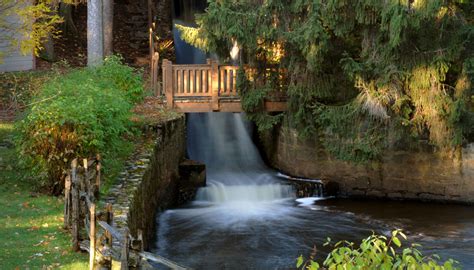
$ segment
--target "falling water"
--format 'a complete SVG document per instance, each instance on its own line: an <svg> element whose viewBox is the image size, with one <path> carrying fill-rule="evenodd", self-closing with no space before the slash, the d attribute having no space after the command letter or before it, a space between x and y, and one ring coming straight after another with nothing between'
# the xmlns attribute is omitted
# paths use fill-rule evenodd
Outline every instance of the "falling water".
<svg viewBox="0 0 474 270"><path fill-rule="evenodd" d="M330 250L322 245L327 239L358 241L374 232L386 234L396 228L402 228L411 239L423 245L423 251L427 254L437 253L444 258L450 257L460 261L466 269L474 269L474 213L470 207L460 206L425 204L410 202L384 202L341 200L326 200L322 198L296 199L290 186L282 184L276 172L266 167L251 139L250 125L241 114L222 113L188 114L187 145L189 157L205 163L207 171L207 186L199 190L195 201L188 205L160 213L157 223L157 240L154 252L184 265L197 269L294 269L296 258L301 254L309 255L315 244L319 248L316 257L320 262ZM205 57L204 53L184 43L175 32L175 49L179 63L202 63ZM198 6L198 12L202 12L206 0L176 0L183 14L174 16L189 26L193 24L194 10Z"/></svg>
<svg viewBox="0 0 474 270"><path fill-rule="evenodd" d="M190 158L206 163L208 173L207 177L208 186L199 190L197 196L197 201L222 204L244 205L248 207L250 203L270 202L293 197L293 192L290 186L281 184L275 177L275 173L267 169L260 157L258 151L251 140L248 122L244 122L242 114L222 113L208 113L204 114L188 114L188 150Z"/></svg>

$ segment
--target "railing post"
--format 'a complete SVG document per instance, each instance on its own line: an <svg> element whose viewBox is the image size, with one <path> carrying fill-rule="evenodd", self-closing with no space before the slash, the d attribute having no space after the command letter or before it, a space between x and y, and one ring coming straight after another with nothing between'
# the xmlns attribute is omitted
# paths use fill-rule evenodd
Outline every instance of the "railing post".
<svg viewBox="0 0 474 270"><path fill-rule="evenodd" d="M96 206L95 202L92 202L89 213L90 213L90 236L89 234L90 241L90 245L89 256L90 254L89 261L89 268L90 270L94 270L95 268L95 263L96 243Z"/></svg>
<svg viewBox="0 0 474 270"><path fill-rule="evenodd" d="M219 109L219 67L217 61L208 58L207 63L211 65L211 88L212 98L211 102L212 102L211 106L213 111L218 111Z"/></svg>
<svg viewBox="0 0 474 270"><path fill-rule="evenodd" d="M155 94L155 96L161 96L162 93L161 93L158 82L158 78L159 58L159 53L157 52L155 52L152 58L151 69L151 81L152 89Z"/></svg>
<svg viewBox="0 0 474 270"><path fill-rule="evenodd" d="M166 96L167 106L169 108L173 108L173 82L172 65L171 61L167 60L168 59L163 59L162 70L163 68L163 88L165 92Z"/></svg>
<svg viewBox="0 0 474 270"><path fill-rule="evenodd" d="M106 208L106 223L111 226L113 226L113 212L112 205L111 203L107 203ZM105 233L106 242L106 246L108 250L112 251L113 247L113 237L109 230L105 230L104 235ZM111 269L112 263L112 256L108 257L107 255L105 264L104 265L107 269Z"/></svg>
<svg viewBox="0 0 474 270"><path fill-rule="evenodd" d="M121 255L121 270L127 270L129 269L128 265L129 255L129 232L127 228L126 227L123 233L123 239Z"/></svg>
<svg viewBox="0 0 474 270"><path fill-rule="evenodd" d="M77 159L73 159L71 167L71 177L72 189L71 193L72 199L71 198L72 204L72 245L74 251L80 251L79 244L79 226L80 212L79 203L80 198L79 191L79 183L77 177Z"/></svg>
<svg viewBox="0 0 474 270"><path fill-rule="evenodd" d="M65 229L69 229L71 225L71 211L72 207L71 196L71 174L66 175L65 184L65 192L64 217L64 227Z"/></svg>

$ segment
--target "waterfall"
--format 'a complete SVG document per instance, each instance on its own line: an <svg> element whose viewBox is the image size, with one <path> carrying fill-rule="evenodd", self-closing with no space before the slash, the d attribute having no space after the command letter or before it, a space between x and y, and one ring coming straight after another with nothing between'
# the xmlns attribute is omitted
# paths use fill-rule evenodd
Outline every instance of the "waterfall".
<svg viewBox="0 0 474 270"><path fill-rule="evenodd" d="M267 169L251 139L251 125L244 119L243 114L227 113L194 113L188 115L188 140L187 144L188 154L191 159L197 160L206 164L208 185L198 191L196 201L201 202L208 202L216 204L230 204L243 203L247 208L249 203L269 202L293 197L294 192L289 185L282 185L275 176L275 172Z"/></svg>

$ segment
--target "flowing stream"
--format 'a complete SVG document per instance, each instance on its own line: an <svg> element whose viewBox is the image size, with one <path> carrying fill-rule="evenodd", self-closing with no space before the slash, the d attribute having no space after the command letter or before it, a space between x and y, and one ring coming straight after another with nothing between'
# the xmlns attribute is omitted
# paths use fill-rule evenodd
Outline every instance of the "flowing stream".
<svg viewBox="0 0 474 270"><path fill-rule="evenodd" d="M291 269L295 264L295 259L301 254L309 255L313 246L317 244L318 258L323 259L328 251L322 244L330 237L336 241L344 239L358 241L374 232L388 234L395 228L403 228L411 240L423 244L422 250L428 254L436 253L445 258L451 257L461 261L466 269L474 269L474 213L471 207L463 206L406 202L389 202L315 198L295 199L292 188L282 183L274 171L266 167L251 139L249 126L242 114L222 113L188 114L188 153L191 158L207 164L207 186L199 190L195 201L183 207L166 211L160 215L158 222L156 253L195 269Z"/></svg>
<svg viewBox="0 0 474 270"><path fill-rule="evenodd" d="M292 188L280 181L276 173L264 164L251 138L251 126L242 114L222 113L188 114L187 145L189 158L206 163L207 173L207 186L199 190L195 200L188 205L161 213L157 221L157 240L154 252L194 269L294 269L297 256L301 254L308 256L315 244L317 248L317 259L322 260L329 250L323 244L328 236L335 241L344 240L359 241L374 232L388 235L392 229L401 228L406 232L410 240L422 244L422 251L427 255L435 253L444 258L453 258L461 262L463 269L474 269L474 212L472 207L464 206L406 202L370 201L318 198L296 199ZM181 63L195 63L196 59L202 62L203 53L198 58L189 47L180 54L183 42L176 38L177 56ZM176 15L176 19L191 25L190 20Z"/></svg>

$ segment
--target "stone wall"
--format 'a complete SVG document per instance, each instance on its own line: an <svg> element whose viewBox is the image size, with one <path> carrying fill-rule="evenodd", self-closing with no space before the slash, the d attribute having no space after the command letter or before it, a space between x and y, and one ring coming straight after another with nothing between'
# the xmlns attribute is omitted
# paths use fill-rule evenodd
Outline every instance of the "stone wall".
<svg viewBox="0 0 474 270"><path fill-rule="evenodd" d="M148 249L153 241L156 224L156 212L171 207L177 205L179 184L179 164L184 160L186 143L185 118L182 116L178 118L149 128L150 137L137 148L134 154L128 161L116 184L111 188L105 201L112 203L114 210L114 225L120 229L128 228L132 236L136 238L139 229L143 234L144 248Z"/></svg>
<svg viewBox="0 0 474 270"><path fill-rule="evenodd" d="M262 151L268 163L277 169L291 175L323 180L323 182L332 186L338 184L340 196L427 200L469 203L474 203L474 143L465 146L459 158L455 159L444 157L429 148L417 151L387 150L380 161L359 165L338 160L330 157L320 143L318 138L314 138L303 140L297 136L296 131L286 126L280 126L269 132L261 133L259 137Z"/></svg>

